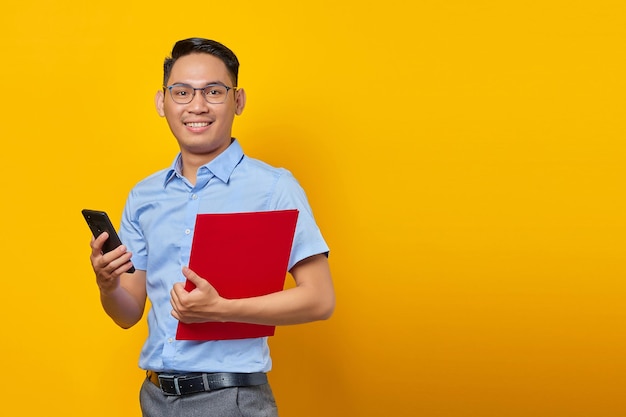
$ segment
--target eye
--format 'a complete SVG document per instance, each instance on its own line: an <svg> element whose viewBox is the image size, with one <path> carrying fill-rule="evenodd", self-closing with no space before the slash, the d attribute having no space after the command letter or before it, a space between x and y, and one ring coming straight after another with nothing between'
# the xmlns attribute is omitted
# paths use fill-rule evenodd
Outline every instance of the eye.
<svg viewBox="0 0 626 417"><path fill-rule="evenodd" d="M179 97L183 98L193 93L189 90L192 90L188 87L184 86L175 86L171 88L171 92L174 97Z"/></svg>
<svg viewBox="0 0 626 417"><path fill-rule="evenodd" d="M226 88L222 86L216 85L211 85L213 86L209 86L204 89L204 94L208 96L215 97L219 97L225 94L226 94Z"/></svg>

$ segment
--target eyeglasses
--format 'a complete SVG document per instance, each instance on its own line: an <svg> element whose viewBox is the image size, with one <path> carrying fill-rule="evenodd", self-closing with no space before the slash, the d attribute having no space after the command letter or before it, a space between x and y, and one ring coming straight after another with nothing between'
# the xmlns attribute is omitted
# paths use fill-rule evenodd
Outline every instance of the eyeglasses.
<svg viewBox="0 0 626 417"><path fill-rule="evenodd" d="M189 104L194 98L197 90L201 91L202 95L207 102L211 104L222 104L227 100L228 93L232 88L235 92L238 88L215 83L216 84L210 84L204 87L196 88L186 84L175 84L165 87L165 88L169 90L172 100L179 104Z"/></svg>

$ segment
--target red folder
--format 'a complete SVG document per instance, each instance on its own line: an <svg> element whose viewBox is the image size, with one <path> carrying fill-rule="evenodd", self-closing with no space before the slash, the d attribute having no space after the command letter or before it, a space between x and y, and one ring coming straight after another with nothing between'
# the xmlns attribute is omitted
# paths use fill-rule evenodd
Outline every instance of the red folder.
<svg viewBox="0 0 626 417"><path fill-rule="evenodd" d="M190 257L189 268L211 283L222 297L231 299L253 297L281 291L283 288L297 221L298 211L294 209L273 211L223 214L201 214L197 215ZM177 340L216 340L254 338L274 335L275 326L230 322L209 322L188 324L179 322L176 336ZM185 287L189 292L196 286L188 280Z"/></svg>

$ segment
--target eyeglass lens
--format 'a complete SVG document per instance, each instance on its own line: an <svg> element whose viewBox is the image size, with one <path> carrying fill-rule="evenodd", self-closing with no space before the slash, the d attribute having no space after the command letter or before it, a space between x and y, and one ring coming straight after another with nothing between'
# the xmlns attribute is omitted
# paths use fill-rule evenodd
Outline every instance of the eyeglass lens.
<svg viewBox="0 0 626 417"><path fill-rule="evenodd" d="M200 90L202 95L208 103L215 104L222 104L226 99L229 89L225 86L217 84L210 85L203 88L194 88L188 85L180 84L179 84L168 87L172 98L176 103L183 104L187 104L191 102L195 96L196 90Z"/></svg>

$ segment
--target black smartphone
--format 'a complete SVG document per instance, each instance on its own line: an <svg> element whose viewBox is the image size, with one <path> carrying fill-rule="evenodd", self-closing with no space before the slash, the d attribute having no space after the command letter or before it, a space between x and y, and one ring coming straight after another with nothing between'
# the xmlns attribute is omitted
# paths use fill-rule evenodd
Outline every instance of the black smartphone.
<svg viewBox="0 0 626 417"><path fill-rule="evenodd" d="M122 243L106 212L87 209L83 209L82 213L88 225L92 232L93 236L97 238L102 232L106 231L109 236L103 246L103 252L106 253L113 250L122 244ZM131 268L126 272L132 273L136 270L132 265Z"/></svg>

